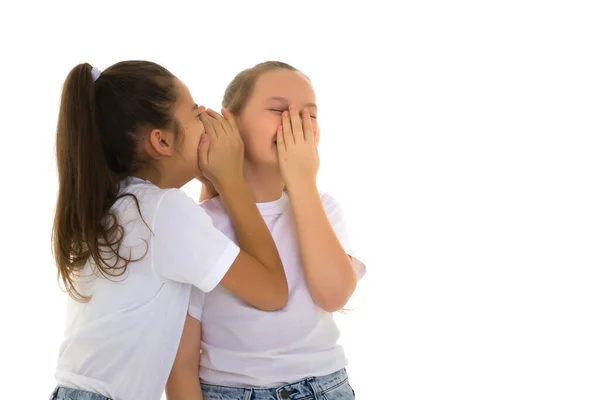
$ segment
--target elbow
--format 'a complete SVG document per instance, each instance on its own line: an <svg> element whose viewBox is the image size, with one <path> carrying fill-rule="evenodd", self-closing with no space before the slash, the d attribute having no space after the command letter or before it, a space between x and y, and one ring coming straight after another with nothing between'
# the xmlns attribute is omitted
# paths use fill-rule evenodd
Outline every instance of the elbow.
<svg viewBox="0 0 600 400"><path fill-rule="evenodd" d="M356 288L357 284L357 280L355 276L345 285L335 288L328 288L318 293L313 294L313 300L316 305L325 311L330 312L336 312L342 310L349 300Z"/></svg>
<svg viewBox="0 0 600 400"><path fill-rule="evenodd" d="M287 305L289 297L289 290L287 280L284 274L283 277L277 277L274 279L273 286L272 290L264 294L266 295L262 304L256 307L264 311L277 311L283 308Z"/></svg>
<svg viewBox="0 0 600 400"><path fill-rule="evenodd" d="M288 291L286 286L285 291L281 290L269 297L269 298L262 307L257 307L264 311L277 311L285 307L287 304L289 296Z"/></svg>
<svg viewBox="0 0 600 400"><path fill-rule="evenodd" d="M282 309L286 306L288 301L288 297L278 296L279 297L272 299L274 300L270 300L260 307L256 307L264 311L277 311Z"/></svg>
<svg viewBox="0 0 600 400"><path fill-rule="evenodd" d="M348 290L346 291L341 291L337 293L331 293L324 294L320 296L315 296L314 301L317 306L328 312L336 312L342 310L347 303L351 296L354 290Z"/></svg>
<svg viewBox="0 0 600 400"><path fill-rule="evenodd" d="M338 296L322 296L321 298L315 299L315 304L320 308L327 312L333 313L341 310L346 304L349 298Z"/></svg>

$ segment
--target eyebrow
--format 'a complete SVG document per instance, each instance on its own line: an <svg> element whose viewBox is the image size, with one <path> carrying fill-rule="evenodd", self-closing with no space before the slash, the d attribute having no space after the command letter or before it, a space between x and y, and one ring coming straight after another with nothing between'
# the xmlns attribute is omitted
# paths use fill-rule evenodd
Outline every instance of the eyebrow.
<svg viewBox="0 0 600 400"><path fill-rule="evenodd" d="M269 101L282 101L288 103L289 103L287 99L283 97L279 96L274 96L269 99ZM304 104L304 107L307 107L318 108L316 104L311 102Z"/></svg>

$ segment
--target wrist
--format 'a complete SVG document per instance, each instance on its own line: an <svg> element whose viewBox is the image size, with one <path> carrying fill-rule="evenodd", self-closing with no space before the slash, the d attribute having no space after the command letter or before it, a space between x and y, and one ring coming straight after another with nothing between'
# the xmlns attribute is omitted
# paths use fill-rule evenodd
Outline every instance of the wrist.
<svg viewBox="0 0 600 400"><path fill-rule="evenodd" d="M320 194L317 187L316 180L306 180L295 184L287 184L285 186L289 196L294 198L301 197L308 197L315 194Z"/></svg>
<svg viewBox="0 0 600 400"><path fill-rule="evenodd" d="M298 186L296 191L292 193L288 191L290 206L291 211L296 221L303 220L303 221L312 220L318 211L323 208L323 205L320 193L315 185L307 186L302 186L302 190Z"/></svg>
<svg viewBox="0 0 600 400"><path fill-rule="evenodd" d="M223 179L215 179L211 180L211 181L216 192L220 194L234 190L235 191L238 187L246 185L246 181L241 173L240 176Z"/></svg>
<svg viewBox="0 0 600 400"><path fill-rule="evenodd" d="M216 190L223 201L227 204L231 203L243 198L247 197L253 201L252 193L246 181L243 178L238 180L230 180L222 184L220 184Z"/></svg>

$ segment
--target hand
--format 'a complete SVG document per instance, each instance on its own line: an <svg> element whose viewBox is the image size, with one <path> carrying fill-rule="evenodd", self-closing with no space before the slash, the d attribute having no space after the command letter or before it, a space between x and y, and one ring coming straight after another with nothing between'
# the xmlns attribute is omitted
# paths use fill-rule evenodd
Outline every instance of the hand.
<svg viewBox="0 0 600 400"><path fill-rule="evenodd" d="M208 185L212 186L212 183L206 178L202 172L203 171L200 171L200 175L195 178L199 181L200 181L203 186ZM204 106L199 106L198 109L201 114L205 112L206 112L206 107Z"/></svg>
<svg viewBox="0 0 600 400"><path fill-rule="evenodd" d="M207 179L213 184L216 191L220 193L224 185L232 184L236 184L243 181L244 146L235 122L233 115L226 109L222 110L224 117L209 108L207 111L201 114L200 118L204 125L206 133L203 135L198 148L198 165L203 174L203 177Z"/></svg>
<svg viewBox="0 0 600 400"><path fill-rule="evenodd" d="M318 139L318 129L314 133L311 118L309 111L304 109L301 117L294 105L290 105L289 111L285 110L282 114L282 125L278 128L277 137L277 145L279 165L282 177L289 192L296 190L296 188L304 188L316 185L316 177L320 163L317 149Z"/></svg>

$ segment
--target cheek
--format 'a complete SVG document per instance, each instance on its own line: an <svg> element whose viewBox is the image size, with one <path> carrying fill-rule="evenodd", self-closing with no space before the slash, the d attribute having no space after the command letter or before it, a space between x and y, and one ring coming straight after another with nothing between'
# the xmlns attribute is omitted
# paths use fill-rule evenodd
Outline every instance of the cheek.
<svg viewBox="0 0 600 400"><path fill-rule="evenodd" d="M269 112L259 121L263 132L268 132L272 134L276 133L278 126L282 123L281 114L274 112Z"/></svg>
<svg viewBox="0 0 600 400"><path fill-rule="evenodd" d="M196 148L200 141L202 134L206 131L202 122L198 120L199 121L192 121L180 131L180 142L190 151L196 151Z"/></svg>
<svg viewBox="0 0 600 400"><path fill-rule="evenodd" d="M245 144L249 146L259 146L264 147L265 142L271 142L276 134L278 126L281 124L281 118L276 115L270 115L262 118L257 118L249 123L245 124L245 129L240 132Z"/></svg>

